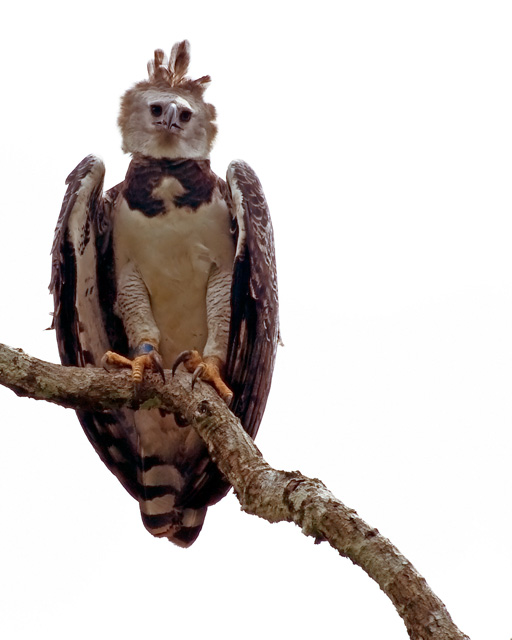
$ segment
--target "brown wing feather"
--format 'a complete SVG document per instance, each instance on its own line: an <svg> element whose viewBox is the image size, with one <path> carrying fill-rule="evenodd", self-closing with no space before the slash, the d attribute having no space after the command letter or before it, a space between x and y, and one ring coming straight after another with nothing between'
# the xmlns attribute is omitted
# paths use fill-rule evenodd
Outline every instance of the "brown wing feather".
<svg viewBox="0 0 512 640"><path fill-rule="evenodd" d="M231 192L233 215L236 226L237 247L232 284L232 310L229 351L227 361L226 378L234 393L232 409L241 420L246 431L254 438L260 425L270 388L279 336L277 277L276 273L274 239L268 206L259 180L249 165L241 161L234 161L228 168L227 179Z"/></svg>
<svg viewBox="0 0 512 640"><path fill-rule="evenodd" d="M103 353L110 348L122 353L128 349L123 325L114 314L115 286L109 213L111 201L116 195L115 188L103 196L104 165L100 160L88 155L65 180L68 186L57 224L52 251L52 274L50 289L54 297L54 320L60 357L63 364L73 366L99 366ZM138 494L137 472L138 458L133 419L128 411L114 411L105 413L77 412L84 431L102 460L134 497Z"/></svg>

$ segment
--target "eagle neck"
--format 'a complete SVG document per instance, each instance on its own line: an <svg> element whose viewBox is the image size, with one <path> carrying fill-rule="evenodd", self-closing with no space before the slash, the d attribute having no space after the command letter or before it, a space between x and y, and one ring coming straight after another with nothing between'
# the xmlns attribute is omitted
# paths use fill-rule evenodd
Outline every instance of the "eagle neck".
<svg viewBox="0 0 512 640"><path fill-rule="evenodd" d="M138 155L133 157L129 167L124 184L123 194L130 208L139 210L145 215L151 217L166 213L166 208L162 199L153 196L154 191L166 177L171 177L179 181L183 188L183 194L175 196L173 202L177 208L187 207L194 210L203 204L210 203L218 179L211 169L209 159L197 159L181 158L177 159L159 158Z"/></svg>

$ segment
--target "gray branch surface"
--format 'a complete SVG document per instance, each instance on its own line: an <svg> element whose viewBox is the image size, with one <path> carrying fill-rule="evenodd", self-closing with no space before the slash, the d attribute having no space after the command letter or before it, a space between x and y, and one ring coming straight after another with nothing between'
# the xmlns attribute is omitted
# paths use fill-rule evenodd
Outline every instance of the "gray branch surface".
<svg viewBox="0 0 512 640"><path fill-rule="evenodd" d="M334 549L360 567L375 581L391 600L406 626L412 640L470 640L455 625L444 605L412 565L388 540L335 497L320 480L306 477L297 471L290 472L273 469L265 460L238 420L208 385L199 382L192 391L189 373L178 372L173 379L168 371L165 386L157 375L149 374L135 395L129 371L109 373L101 369L68 367L45 362L29 356L22 351L0 344L0 383L21 396L48 401L72 409L107 410L124 406L136 409L159 407L179 414L195 427L207 446L211 456L233 487L243 510L272 522L287 521L296 523L305 535L313 537L316 542L327 541Z"/></svg>

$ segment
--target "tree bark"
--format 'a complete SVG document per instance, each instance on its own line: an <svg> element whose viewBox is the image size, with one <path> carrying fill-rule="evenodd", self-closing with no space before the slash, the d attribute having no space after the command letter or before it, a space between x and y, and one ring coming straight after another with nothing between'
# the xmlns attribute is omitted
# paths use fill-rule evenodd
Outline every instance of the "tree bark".
<svg viewBox="0 0 512 640"><path fill-rule="evenodd" d="M272 522L287 521L296 523L305 535L313 537L316 542L326 541L343 556L362 568L380 587L392 601L413 640L470 640L455 625L444 605L409 561L382 535L363 521L354 510L347 507L332 494L320 480L306 477L297 471L291 472L276 470L269 466L238 420L207 384L200 383L192 390L189 374L179 371L173 379L168 371L165 385L157 375L149 374L135 394L129 371L109 373L101 369L66 367L45 362L29 356L22 351L0 344L0 383L14 391L17 395L47 401L72 409L107 410L125 406L134 409L159 408L178 413L195 427L205 442L212 458L233 487L243 510Z"/></svg>

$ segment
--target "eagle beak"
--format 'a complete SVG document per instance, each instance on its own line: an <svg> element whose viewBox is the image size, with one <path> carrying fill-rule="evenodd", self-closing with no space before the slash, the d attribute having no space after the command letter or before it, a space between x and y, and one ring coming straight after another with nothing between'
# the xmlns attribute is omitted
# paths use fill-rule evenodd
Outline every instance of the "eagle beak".
<svg viewBox="0 0 512 640"><path fill-rule="evenodd" d="M178 110L177 106L171 102L165 111L164 116L164 123L170 131L175 127L181 129L178 123Z"/></svg>

